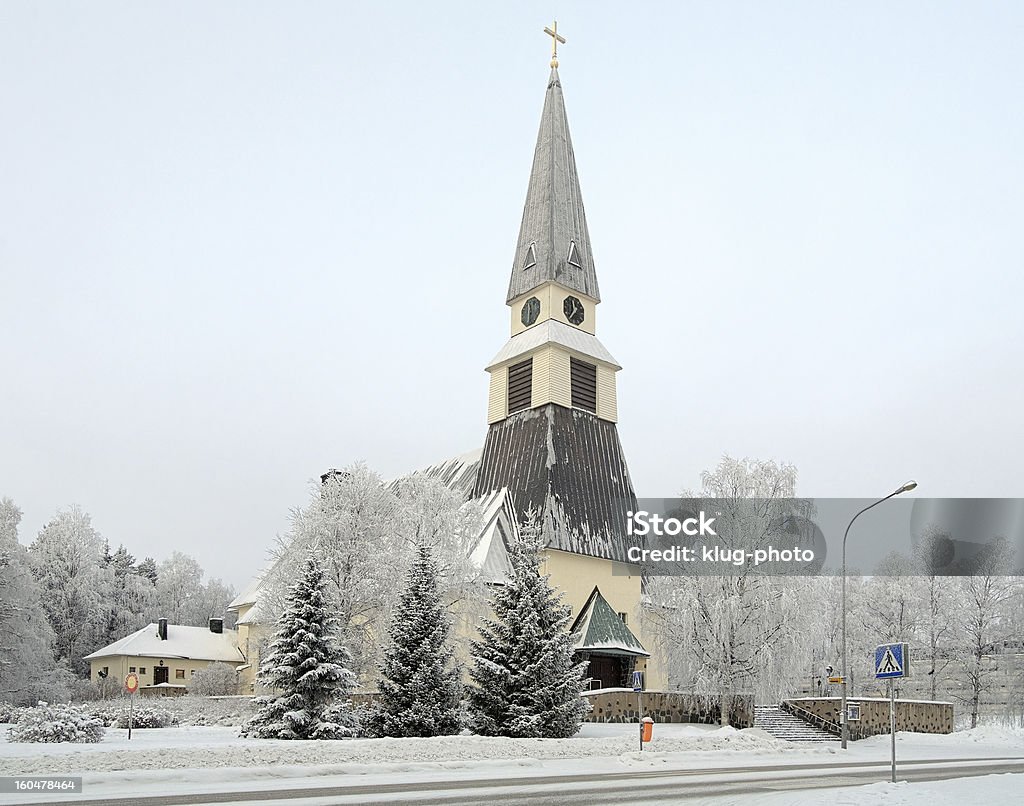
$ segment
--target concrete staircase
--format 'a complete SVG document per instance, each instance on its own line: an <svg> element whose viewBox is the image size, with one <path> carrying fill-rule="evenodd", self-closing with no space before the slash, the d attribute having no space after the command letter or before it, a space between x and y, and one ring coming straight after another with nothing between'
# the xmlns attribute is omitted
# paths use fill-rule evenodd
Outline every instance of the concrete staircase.
<svg viewBox="0 0 1024 806"><path fill-rule="evenodd" d="M754 727L761 729L776 738L794 742L836 742L840 741L839 737L800 718L781 709L780 705L755 705L754 710Z"/></svg>

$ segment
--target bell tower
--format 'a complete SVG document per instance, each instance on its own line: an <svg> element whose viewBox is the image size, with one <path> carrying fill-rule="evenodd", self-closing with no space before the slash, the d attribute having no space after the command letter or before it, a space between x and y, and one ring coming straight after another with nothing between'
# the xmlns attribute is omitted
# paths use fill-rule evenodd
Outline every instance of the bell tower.
<svg viewBox="0 0 1024 806"><path fill-rule="evenodd" d="M596 312L601 300L555 52L553 57L506 299L511 315L510 338L485 368L490 375L487 435L474 495L507 487L521 521L530 510L540 515L548 548L625 563L625 513L636 501L617 431L616 373L622 368L596 336ZM565 40L547 28L556 45Z"/></svg>

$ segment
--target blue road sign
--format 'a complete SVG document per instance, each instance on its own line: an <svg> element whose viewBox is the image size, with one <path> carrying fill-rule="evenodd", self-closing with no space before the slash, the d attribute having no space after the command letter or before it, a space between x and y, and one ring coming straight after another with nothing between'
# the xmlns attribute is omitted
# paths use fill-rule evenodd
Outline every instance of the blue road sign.
<svg viewBox="0 0 1024 806"><path fill-rule="evenodd" d="M643 673L640 671L634 671L632 674L632 684L634 692L638 692L642 691L643 683Z"/></svg>
<svg viewBox="0 0 1024 806"><path fill-rule="evenodd" d="M909 648L907 643L895 643L878 646L875 651L875 679L892 679L909 677Z"/></svg>

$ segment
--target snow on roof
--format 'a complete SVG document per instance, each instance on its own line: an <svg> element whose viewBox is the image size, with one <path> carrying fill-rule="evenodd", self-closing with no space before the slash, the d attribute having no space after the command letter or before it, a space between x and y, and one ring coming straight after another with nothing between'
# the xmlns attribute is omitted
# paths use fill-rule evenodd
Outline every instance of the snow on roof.
<svg viewBox="0 0 1024 806"><path fill-rule="evenodd" d="M226 608L228 611L237 612L242 606L257 604L258 594L263 580L267 573L267 568L258 573L250 583Z"/></svg>
<svg viewBox="0 0 1024 806"><path fill-rule="evenodd" d="M482 447L435 463L427 467L416 470L400 478L415 477L423 477L437 481L468 498L471 493L476 482L477 473L482 455Z"/></svg>
<svg viewBox="0 0 1024 806"><path fill-rule="evenodd" d="M622 368L611 354L595 336L551 318L512 337L493 358L486 367L488 371L501 364L519 357L544 344L554 343L580 354L600 361L616 369Z"/></svg>
<svg viewBox="0 0 1024 806"><path fill-rule="evenodd" d="M494 583L505 583L510 575L511 569L506 546L515 530L514 509L506 487L470 501L465 506L479 506L481 511L479 526L480 530L478 541L470 554L470 561L480 569L485 582Z"/></svg>
<svg viewBox="0 0 1024 806"><path fill-rule="evenodd" d="M577 617L571 629L574 651L595 652L599 654L628 655L650 657L640 642L600 593L596 586Z"/></svg>
<svg viewBox="0 0 1024 806"><path fill-rule="evenodd" d="M159 638L157 624L151 623L145 627L85 657L91 659L122 655L161 658L176 658L233 662L246 660L237 645L237 632L225 629L222 633L213 633L206 627L167 625L167 641Z"/></svg>

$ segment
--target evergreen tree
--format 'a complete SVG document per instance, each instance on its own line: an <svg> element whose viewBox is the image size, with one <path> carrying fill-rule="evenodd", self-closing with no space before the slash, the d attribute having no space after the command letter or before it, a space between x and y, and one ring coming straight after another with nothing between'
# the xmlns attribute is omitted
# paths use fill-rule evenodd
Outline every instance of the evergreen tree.
<svg viewBox="0 0 1024 806"><path fill-rule="evenodd" d="M354 731L348 696L355 684L355 677L349 669L350 653L337 639L337 619L331 615L333 609L326 600L324 576L319 566L315 552L310 550L300 578L290 589L277 630L259 670L259 682L277 692L257 701L258 711L243 729L243 734L260 738L293 739L333 739L351 736Z"/></svg>
<svg viewBox="0 0 1024 806"><path fill-rule="evenodd" d="M485 620L480 639L473 642L473 664L471 676L476 685L469 690L470 725L478 734L517 737L565 738L576 734L588 707L581 695L586 664L574 662L569 630L570 609L551 588L548 575L540 575L540 534L535 519L531 518L509 550L511 572L508 584L497 590L492 599L494 618Z"/></svg>
<svg viewBox="0 0 1024 806"><path fill-rule="evenodd" d="M383 677L379 682L380 702L371 720L370 732L379 736L406 737L423 737L455 734L460 730L459 715L461 685L459 672L452 662L454 653L449 643L450 621L438 589L438 571L429 546L419 546L417 555L407 575L405 587L390 625L391 643L384 656Z"/></svg>

